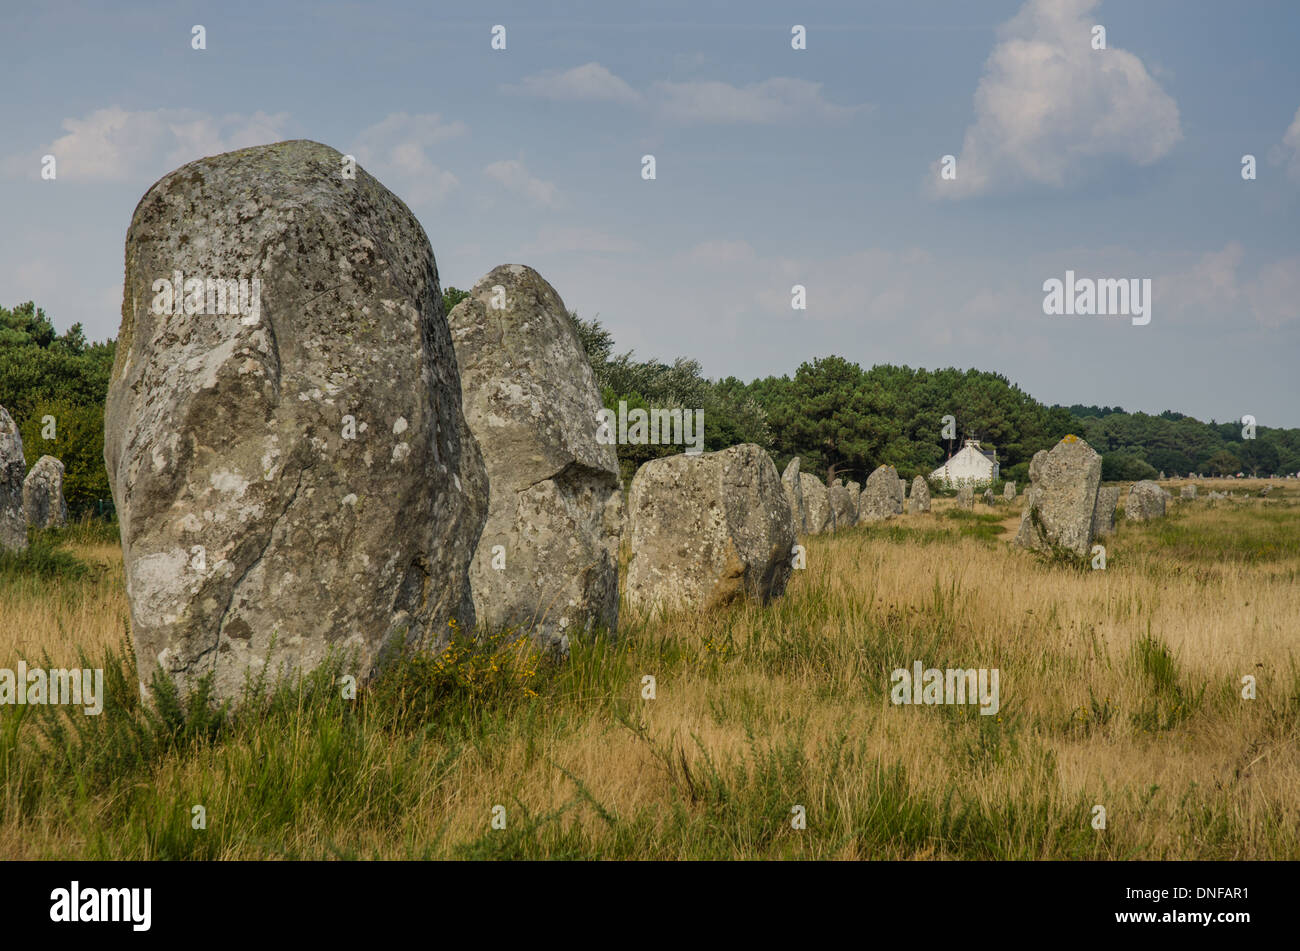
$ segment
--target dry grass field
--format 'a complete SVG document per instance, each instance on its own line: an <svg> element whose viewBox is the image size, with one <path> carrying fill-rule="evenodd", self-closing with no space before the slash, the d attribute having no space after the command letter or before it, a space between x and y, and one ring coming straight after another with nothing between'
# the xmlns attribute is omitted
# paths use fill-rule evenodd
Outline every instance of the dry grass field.
<svg viewBox="0 0 1300 951"><path fill-rule="evenodd" d="M1021 501L959 513L940 498L933 512L807 540L807 565L773 604L628 622L617 639L579 645L561 666L516 647L497 651L462 640L443 659L409 659L346 701L328 669L291 688L255 690L242 712L226 720L209 715L202 699L161 695L155 708L141 705L124 639L128 622L119 549L101 533L69 531L50 565L0 566L0 666L41 662L105 667L109 704L97 718L46 707L0 707L0 858L640 858L1023 859L1300 858L1300 485L1284 482L1265 500L1252 480L1199 480L1201 500L1170 505L1170 518L1139 526L1118 519L1103 571L1050 560L1011 546ZM905 706L890 702L891 670L926 666L999 669L1000 710L992 717L969 705ZM1253 497L1206 502L1210 487ZM1257 678L1257 698L1242 699L1244 675ZM806 829L791 827L794 806L804 807ZM1092 827L1096 805L1106 808L1105 830ZM206 810L206 829L192 828L196 805ZM645 676L655 677L655 699L642 698ZM491 828L497 805L504 806L505 829Z"/></svg>

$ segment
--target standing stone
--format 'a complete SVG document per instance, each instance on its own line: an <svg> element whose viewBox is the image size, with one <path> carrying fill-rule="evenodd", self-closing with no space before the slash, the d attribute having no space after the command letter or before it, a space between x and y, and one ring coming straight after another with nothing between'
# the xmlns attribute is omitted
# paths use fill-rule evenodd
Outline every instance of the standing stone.
<svg viewBox="0 0 1300 951"><path fill-rule="evenodd" d="M1129 492L1125 506L1125 520L1144 521L1165 516L1168 493L1150 479L1136 482Z"/></svg>
<svg viewBox="0 0 1300 951"><path fill-rule="evenodd" d="M718 452L662 457L643 464L632 481L627 500L631 516L631 559L627 566L626 593L628 606L640 612L706 609L744 597L763 603L784 592L792 567L792 549L796 540L791 509L774 465L762 447L745 443Z"/></svg>
<svg viewBox="0 0 1300 951"><path fill-rule="evenodd" d="M957 496L957 507L962 509L973 510L974 506L974 500L973 487L967 484L959 485Z"/></svg>
<svg viewBox="0 0 1300 951"><path fill-rule="evenodd" d="M859 518L862 523L874 522L890 518L903 513L903 502L900 481L893 466L881 465L868 476L860 498Z"/></svg>
<svg viewBox="0 0 1300 951"><path fill-rule="evenodd" d="M841 479L827 488L831 507L834 513L834 520L835 530L844 530L856 524L857 520L857 512L850 492Z"/></svg>
<svg viewBox="0 0 1300 951"><path fill-rule="evenodd" d="M1188 500L1195 500L1197 497L1197 486L1193 484L1189 484L1181 487L1180 494L1181 499Z"/></svg>
<svg viewBox="0 0 1300 951"><path fill-rule="evenodd" d="M993 507L996 503L995 495L991 487L985 489L982 497L984 504Z"/></svg>
<svg viewBox="0 0 1300 951"><path fill-rule="evenodd" d="M908 506L909 513L916 513L929 512L931 507L931 498L927 482L919 475L913 479Z"/></svg>
<svg viewBox="0 0 1300 951"><path fill-rule="evenodd" d="M1266 485L1260 490L1259 495L1262 497L1267 497L1271 493L1272 489L1272 485Z"/></svg>
<svg viewBox="0 0 1300 951"><path fill-rule="evenodd" d="M807 522L800 469L800 457L794 457L787 466L781 478L788 499L790 503L796 534L802 536L808 532Z"/></svg>
<svg viewBox="0 0 1300 951"><path fill-rule="evenodd" d="M1016 481L1009 481L1005 484L1003 496L1006 501L1013 501L1016 497Z"/></svg>
<svg viewBox="0 0 1300 951"><path fill-rule="evenodd" d="M63 491L64 463L52 456L46 455L41 457L28 474L23 484L22 494L26 524L40 529L64 527L67 523L68 513Z"/></svg>
<svg viewBox="0 0 1300 951"><path fill-rule="evenodd" d="M621 533L621 497L616 449L617 421L605 439L598 426L604 410L592 367L563 302L553 287L531 268L512 264L497 266L447 316L458 365L465 419L481 450L488 480L488 515L468 572L478 625L494 631L507 627L529 633L540 647L568 651L569 635L600 627L613 632L618 624L618 546Z"/></svg>
<svg viewBox="0 0 1300 951"><path fill-rule="evenodd" d="M1086 442L1073 435L1068 435L1049 452L1039 451L1029 466L1032 481L1016 541L1022 547L1040 550L1056 547L1067 549L1080 557L1087 556L1091 546L1093 517L1101 473L1101 458Z"/></svg>
<svg viewBox="0 0 1300 951"><path fill-rule="evenodd" d="M343 155L316 142L290 141L204 158L167 175L150 189L136 208L126 239L123 317L105 410L105 461L120 522L133 636L142 690L159 668L185 690L211 672L215 700L238 698L247 678L311 670L334 650L364 679L374 672L391 646L440 647L449 639L451 619L469 629L475 623L467 571L486 513L486 477L478 448L462 417L459 373L443 309L436 265L426 233L406 206L360 167L352 180L340 174ZM172 293L171 280L184 280L184 300Z"/></svg>
<svg viewBox="0 0 1300 951"><path fill-rule="evenodd" d="M860 506L861 490L861 485L855 481L851 481L846 485L850 496L851 510L854 523L858 521L858 514Z"/></svg>
<svg viewBox="0 0 1300 951"><path fill-rule="evenodd" d="M7 550L21 551L27 547L26 522L23 491L26 467L22 440L17 425L4 407L0 406L0 551Z"/></svg>
<svg viewBox="0 0 1300 951"><path fill-rule="evenodd" d="M1165 472L1162 469L1159 473L1158 478L1161 480L1165 480L1166 476Z"/></svg>
<svg viewBox="0 0 1300 951"><path fill-rule="evenodd" d="M800 472L800 478L806 521L806 530L809 536L834 531L836 527L834 511L829 498L827 486L814 476L805 472Z"/></svg>
<svg viewBox="0 0 1300 951"><path fill-rule="evenodd" d="M1121 486L1099 486L1097 493L1097 497L1094 509L1092 524L1092 533L1094 538L1099 536L1113 534L1115 527L1115 514L1121 490Z"/></svg>

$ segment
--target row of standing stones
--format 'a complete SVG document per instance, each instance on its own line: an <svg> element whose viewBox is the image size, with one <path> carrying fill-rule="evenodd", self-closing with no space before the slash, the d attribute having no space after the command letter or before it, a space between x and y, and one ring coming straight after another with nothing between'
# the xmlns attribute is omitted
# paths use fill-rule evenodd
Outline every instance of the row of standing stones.
<svg viewBox="0 0 1300 951"><path fill-rule="evenodd" d="M363 170L340 176L341 154L316 142L292 141L205 158L172 172L149 189L136 208L126 237L123 315L105 412L105 460L120 524L131 626L142 692L159 672L185 690L208 676L212 699L238 701L251 678L309 671L337 653L365 680L401 651L439 651L460 630L513 630L562 655L571 634L618 628L618 545L629 540L625 603L637 613L696 608L744 597L765 601L785 590L797 531L774 463L760 446L653 459L637 471L623 502L615 446L597 432L602 396L561 297L538 273L520 265L497 266L445 315L430 240L406 205ZM236 319L204 302L203 280L248 280L260 279L260 312ZM185 291L184 305L155 296L178 271Z"/></svg>
<svg viewBox="0 0 1300 951"><path fill-rule="evenodd" d="M764 602L785 592L797 537L903 513L905 488L893 467L881 466L865 482L827 487L792 462L782 478L764 449L750 443L711 453L673 455L644 463L622 499L614 445L595 436L601 400L591 368L559 294L535 271L517 264L496 267L448 314L443 314L436 262L428 237L407 206L361 168L344 178L340 153L316 142L291 141L204 158L164 176L140 200L127 233L122 321L105 412L105 460L119 519L140 690L160 671L185 690L207 675L214 700L238 700L250 678L311 670L338 651L367 679L398 651L439 651L460 628L516 629L563 655L571 633L618 628L618 545L628 540L625 604L636 613L702 608L745 597ZM1096 507L1100 460L1078 467L1073 454L1087 447L1065 443L1035 458L1032 498L1046 538L1077 541L1082 531L1058 513ZM236 319L205 312L202 279L237 280L260 278L260 314ZM200 280L196 294L159 306L156 281L177 274ZM908 501L913 512L930 510L929 487L918 476ZM7 413L0 421L0 449L17 437Z"/></svg>
<svg viewBox="0 0 1300 951"><path fill-rule="evenodd" d="M1082 557L1089 552L1094 538L1113 533L1121 487L1101 485L1101 457L1085 442L1070 434L1051 450L1041 450L1033 457L1016 544L1034 550L1066 549ZM813 535L889 518L904 512L904 484L892 466L880 466L868 478L866 487L859 492L857 483L824 485L816 478L800 471L800 459L793 459L781 477L798 531ZM1163 517L1170 494L1153 481L1140 481L1131 487L1124 512L1128 520L1141 521ZM916 476L906 505L911 512L930 511L930 493L924 477ZM958 488L956 504L959 509L974 509L974 488L965 484ZM1002 493L1004 502L1016 499L1016 484L1008 481ZM996 503L991 487L983 492L983 501L990 506ZM1195 498L1195 485L1184 487L1183 498Z"/></svg>
<svg viewBox="0 0 1300 951"><path fill-rule="evenodd" d="M828 485L809 473L800 472L800 457L794 457L787 466L781 478L797 534L815 535L884 520L903 513L906 506L911 512L929 512L931 503L929 489L924 479L918 475L913 481L910 500L906 495L905 484L893 466L881 465L868 476L865 487L855 482L844 483L843 479Z"/></svg>
<svg viewBox="0 0 1300 951"><path fill-rule="evenodd" d="M68 513L63 493L64 464L57 458L47 455L41 457L27 472L23 444L17 425L5 408L0 405L0 550L22 551L27 547L27 526L42 529L66 526Z"/></svg>

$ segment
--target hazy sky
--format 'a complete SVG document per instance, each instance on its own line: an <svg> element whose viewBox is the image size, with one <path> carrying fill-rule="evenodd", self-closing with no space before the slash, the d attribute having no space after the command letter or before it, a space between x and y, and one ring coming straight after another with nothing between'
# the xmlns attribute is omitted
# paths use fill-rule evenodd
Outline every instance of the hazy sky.
<svg viewBox="0 0 1300 951"><path fill-rule="evenodd" d="M443 284L467 287L500 262L533 265L582 316L600 315L620 348L655 357L696 356L710 376L793 373L801 361L834 353L859 362L996 369L1044 402L1109 404L1153 412L1170 408L1221 421L1250 413L1263 425L1300 426L1300 6L1294 3L1083 0L803 3L713 2L262 3L5 4L0 44L7 80L0 110L0 304L36 299L61 330L78 320L95 340L118 332L125 232L137 200L162 174L203 155L290 138L314 138L349 154L409 204L430 235ZM1044 315L1044 282L1071 269L1080 277L1151 279L1151 319ZM807 287L807 310L791 309L791 285ZM41 180L41 157L56 156L57 179ZM943 155L956 156L956 180L940 180ZM1242 155L1256 156L1257 180L1242 180ZM806 26L806 50L791 49L792 25ZM654 154L657 178L642 180L642 155ZM493 25L506 26L506 49L491 49ZM191 48L193 25L206 27L206 50ZM1096 24L1105 26L1107 50L1092 49Z"/></svg>

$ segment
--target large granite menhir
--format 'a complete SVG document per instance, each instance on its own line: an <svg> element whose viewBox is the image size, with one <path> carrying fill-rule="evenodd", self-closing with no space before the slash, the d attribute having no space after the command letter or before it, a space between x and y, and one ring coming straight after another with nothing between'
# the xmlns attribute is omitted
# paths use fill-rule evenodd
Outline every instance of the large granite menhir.
<svg viewBox="0 0 1300 951"><path fill-rule="evenodd" d="M628 493L631 558L627 566L626 593L628 607L641 613L703 610L744 598L763 603L784 592L792 567L792 550L796 539L792 514L781 480L769 455L758 445L744 444L716 452L663 457L644 463L634 477Z"/></svg>
<svg viewBox="0 0 1300 951"><path fill-rule="evenodd" d="M1101 457L1084 441L1073 435L1067 435L1050 452L1040 450L1032 459L1029 469L1031 485L1026 494L1026 502L1016 540L1017 545L1036 550L1065 549L1082 558L1089 553L1093 535L1093 526L1101 475Z"/></svg>
<svg viewBox="0 0 1300 951"><path fill-rule="evenodd" d="M836 530L835 512L831 502L828 487L812 474L805 472L799 473L806 523L806 531L810 536Z"/></svg>
<svg viewBox="0 0 1300 951"><path fill-rule="evenodd" d="M912 514L929 512L931 508L931 497L928 485L924 477L917 475L912 481L910 496L908 500L908 511Z"/></svg>
<svg viewBox="0 0 1300 951"><path fill-rule="evenodd" d="M248 677L310 670L336 651L364 678L375 671L388 647L438 648L448 640L451 620L470 628L474 619L467 569L487 511L483 461L462 417L460 380L429 239L409 208L361 168L347 179L341 153L312 141L291 141L218 155L188 164L161 179L141 198L127 232L122 320L105 413L105 460L120 523L134 642L142 690L159 669L184 689L211 673L216 700L238 698Z"/></svg>
<svg viewBox="0 0 1300 951"><path fill-rule="evenodd" d="M33 465L23 484L23 504L26 524L39 529L59 528L67 525L68 511L63 492L64 464L54 456L44 455Z"/></svg>
<svg viewBox="0 0 1300 951"><path fill-rule="evenodd" d="M595 377L565 305L555 290L533 269L514 263L493 268L447 316L460 374L465 419L482 452L489 483L488 514L469 573L478 624L528 632L540 646L567 651L569 636L595 628L616 629L618 612L618 545L621 532L621 498L616 447L597 438L597 416L603 406Z"/></svg>
<svg viewBox="0 0 1300 951"><path fill-rule="evenodd" d="M901 482L894 467L883 465L876 468L868 477L861 494L859 506L859 520L865 523L880 521L903 513L904 495Z"/></svg>

